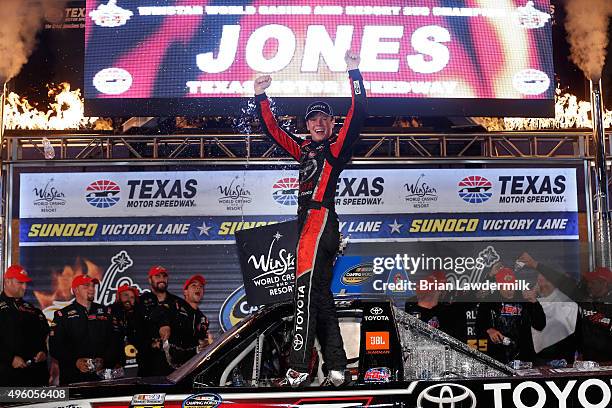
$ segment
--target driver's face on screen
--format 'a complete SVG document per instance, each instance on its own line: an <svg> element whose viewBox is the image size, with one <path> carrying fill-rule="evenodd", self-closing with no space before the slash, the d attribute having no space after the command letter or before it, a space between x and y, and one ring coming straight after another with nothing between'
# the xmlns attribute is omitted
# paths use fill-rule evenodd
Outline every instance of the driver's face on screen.
<svg viewBox="0 0 612 408"><path fill-rule="evenodd" d="M309 131L313 141L318 142L322 141L330 137L333 129L333 117L324 113L320 112L316 112L309 116L306 122L307 128Z"/></svg>

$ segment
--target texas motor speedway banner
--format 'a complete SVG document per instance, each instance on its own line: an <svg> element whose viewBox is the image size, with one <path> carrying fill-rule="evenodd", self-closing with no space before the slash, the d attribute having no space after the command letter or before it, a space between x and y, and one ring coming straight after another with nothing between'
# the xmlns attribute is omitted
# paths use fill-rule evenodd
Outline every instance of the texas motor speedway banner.
<svg viewBox="0 0 612 408"><path fill-rule="evenodd" d="M208 282L202 308L211 320L211 329L228 328L254 309L245 300L234 237L236 231L294 219L297 208L298 173L294 170L240 170L233 171L135 172L92 173L24 173L20 174L19 221L20 262L33 274L35 291L42 285L38 301L43 309L57 307L56 302L70 300L70 290L58 284L83 271L97 271L101 278L108 275L107 284L100 287L99 300L107 304L113 301L115 288L127 277L144 289L148 287L146 272L151 265L158 263L170 269L170 290L181 296L181 285L190 274L203 272ZM491 241L530 241L523 249L544 245L553 246L567 256L557 261L564 270L575 270L578 233L576 176L574 168L552 169L351 169L343 172L336 191L341 233L350 237L348 250L354 255L384 256L405 252L423 252L421 241L442 242L475 242L464 250L478 253ZM507 256L499 248L500 256L510 263L519 253L518 249ZM539 257L559 251L537 250ZM396 277L380 277L386 284ZM353 267L344 263L342 274Z"/></svg>
<svg viewBox="0 0 612 408"><path fill-rule="evenodd" d="M282 221L296 216L298 180L293 170L251 170L238 171L85 173L22 174L20 186L20 244L118 242L157 242L178 241L196 243L217 243L233 241L235 231ZM450 238L462 240L497 239L539 239L543 237L574 240L578 238L576 177L574 169L434 169L422 170L364 169L343 171L336 189L336 207L341 223L341 232L355 240L436 240Z"/></svg>

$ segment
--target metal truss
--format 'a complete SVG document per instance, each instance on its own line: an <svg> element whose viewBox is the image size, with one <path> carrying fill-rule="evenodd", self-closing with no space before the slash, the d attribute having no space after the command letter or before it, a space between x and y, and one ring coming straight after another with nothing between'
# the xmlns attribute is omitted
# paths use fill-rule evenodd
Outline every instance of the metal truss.
<svg viewBox="0 0 612 408"><path fill-rule="evenodd" d="M205 160L242 161L246 159L265 161L289 158L285 152L261 134L182 134L153 136L149 135L122 135L107 133L73 133L21 132L6 132L2 145L2 160L6 163L45 161L42 138L46 137L55 149L55 161L67 161L74 162L108 160L113 161L152 161ZM589 159L593 153L592 132L559 132L451 133L364 133L355 146L354 160L367 159L385 161L399 159L405 160L436 159L543 159L548 158L571 159Z"/></svg>

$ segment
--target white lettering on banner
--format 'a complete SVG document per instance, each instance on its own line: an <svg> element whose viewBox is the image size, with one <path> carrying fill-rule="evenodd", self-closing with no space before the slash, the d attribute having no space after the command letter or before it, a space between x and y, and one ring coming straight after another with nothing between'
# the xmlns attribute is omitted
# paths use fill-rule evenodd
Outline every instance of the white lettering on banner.
<svg viewBox="0 0 612 408"><path fill-rule="evenodd" d="M259 26L248 37L245 48L246 64L254 71L265 73L275 72L283 69L293 60L295 51L298 47L295 34L290 27L277 24ZM362 72L399 72L400 57L379 59L378 54L398 54L400 50L400 42L404 35L404 26L366 26L363 29L361 41L361 61L360 68ZM415 72L428 74L438 72L448 65L450 58L449 48L443 44L451 40L450 32L444 27L432 25L416 29L411 36L411 45L419 54L406 56L406 63ZM203 73L220 73L230 68L236 59L241 29L241 25L224 25L220 37L217 57L211 52L197 54L195 64ZM333 41L331 35L321 26L311 30L309 25L306 33L305 44L311 46L319 40L324 41L317 49L322 50L322 44L334 45L326 52L330 53L334 50L348 49L352 41L353 26L345 26L340 30L336 30L336 37ZM311 69L318 66L322 51L308 51L303 54L301 66ZM276 40L277 44L275 56L265 56L263 50L270 39ZM334 72L343 70L345 65L341 61L330 59L333 64L326 67ZM190 81L188 87L192 90L194 81ZM395 39L398 41L381 41L384 39ZM308 48L300 45L300 49ZM323 58L326 63L329 58Z"/></svg>
<svg viewBox="0 0 612 408"><path fill-rule="evenodd" d="M255 71L265 73L270 73L279 71L285 68L292 60L296 47L296 40L295 35L289 27L274 24L276 25L268 25L257 28L250 36L246 45L246 63ZM264 57L264 48L269 39L275 39L277 43L276 54L270 58Z"/></svg>
<svg viewBox="0 0 612 408"><path fill-rule="evenodd" d="M308 28L301 69L302 72L317 72L320 59L321 57L332 72L341 72L346 69L346 64L344 60L344 54L351 46L354 26L349 25L340 25L336 27L336 37L333 41L325 26L321 25L311 25Z"/></svg>
<svg viewBox="0 0 612 408"><path fill-rule="evenodd" d="M378 54L398 54L400 47L399 41L388 41L390 39L401 39L404 31L404 26L366 26L364 27L360 58L361 56L360 70L363 72L399 72L399 59L379 59Z"/></svg>
<svg viewBox="0 0 612 408"><path fill-rule="evenodd" d="M483 230L529 230L535 221L534 219L523 219L505 220L499 219L501 220L483 220Z"/></svg>
<svg viewBox="0 0 612 408"><path fill-rule="evenodd" d="M104 235L149 235L155 226L155 224L119 224L111 225L107 224L102 226L102 230L101 234Z"/></svg>
<svg viewBox="0 0 612 408"><path fill-rule="evenodd" d="M220 73L229 69L235 58L238 47L238 41L240 34L240 25L224 25L223 28L219 46L217 58L215 58L213 52L199 53L201 54L196 55L196 64L201 71L208 73ZM191 92L191 86L187 82Z"/></svg>
<svg viewBox="0 0 612 408"><path fill-rule="evenodd" d="M431 26L421 27L414 32L411 41L413 48L420 53L416 55L411 55L407 57L408 64L412 70L418 73L429 74L441 71L447 66L450 60L450 53L449 48L440 43L451 41L450 33L445 27Z"/></svg>

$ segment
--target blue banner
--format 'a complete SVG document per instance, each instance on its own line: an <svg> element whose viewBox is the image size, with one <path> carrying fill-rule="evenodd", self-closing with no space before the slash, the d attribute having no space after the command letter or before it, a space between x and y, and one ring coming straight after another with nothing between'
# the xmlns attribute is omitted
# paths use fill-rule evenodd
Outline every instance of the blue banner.
<svg viewBox="0 0 612 408"><path fill-rule="evenodd" d="M400 214L340 215L340 232L354 240L368 241L373 240L405 241L434 239L439 240L451 239L458 240L522 239L555 239L578 240L578 215L574 212L548 212L544 213L505 213L453 214L448 213L428 214ZM235 232L285 221L294 217L274 216L143 217L115 218L33 218L20 220L20 245L36 243L156 242L183 242L198 243L233 242Z"/></svg>

